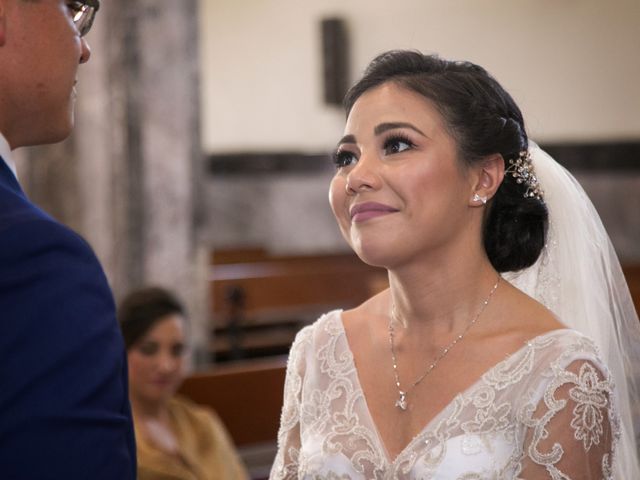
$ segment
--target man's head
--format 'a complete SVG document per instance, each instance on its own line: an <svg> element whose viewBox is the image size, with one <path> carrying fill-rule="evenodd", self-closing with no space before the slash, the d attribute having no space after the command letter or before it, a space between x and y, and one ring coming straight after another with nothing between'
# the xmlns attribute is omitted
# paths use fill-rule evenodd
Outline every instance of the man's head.
<svg viewBox="0 0 640 480"><path fill-rule="evenodd" d="M7 139L12 148L61 141L70 134L73 124L73 112L78 65L89 60L90 53L89 47L82 35L87 34L99 5L97 0L0 0L0 131Z"/></svg>

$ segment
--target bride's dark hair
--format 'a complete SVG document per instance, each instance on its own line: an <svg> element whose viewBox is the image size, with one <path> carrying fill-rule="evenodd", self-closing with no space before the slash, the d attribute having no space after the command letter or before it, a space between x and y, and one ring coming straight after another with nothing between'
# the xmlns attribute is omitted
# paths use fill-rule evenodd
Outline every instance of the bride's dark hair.
<svg viewBox="0 0 640 480"><path fill-rule="evenodd" d="M387 82L391 82L423 96L434 104L443 117L448 130L456 142L460 160L470 165L492 154L500 154L508 166L508 160L517 158L520 152L528 149L528 140L521 111L512 98L492 76L483 68L470 62L447 61L434 55L427 55L414 51L395 50L381 54L370 63L361 79L346 93L344 105L348 115L357 99L368 90ZM503 181L490 203L483 227L484 247L493 266L500 272L521 270L535 263L545 243L548 215L544 202L536 198L525 198L526 185L516 182L512 176L506 174Z"/></svg>

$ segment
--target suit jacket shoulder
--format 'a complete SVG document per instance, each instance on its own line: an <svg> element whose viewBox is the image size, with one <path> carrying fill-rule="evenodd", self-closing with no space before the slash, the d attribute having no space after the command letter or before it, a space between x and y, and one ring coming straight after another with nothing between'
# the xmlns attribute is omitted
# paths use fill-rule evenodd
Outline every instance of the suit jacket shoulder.
<svg viewBox="0 0 640 480"><path fill-rule="evenodd" d="M135 449L129 404L124 346L116 321L113 299L103 271L91 248L80 236L50 217L28 201L19 189L0 178L0 386L0 470L3 478L58 479L62 478L135 479Z"/></svg>

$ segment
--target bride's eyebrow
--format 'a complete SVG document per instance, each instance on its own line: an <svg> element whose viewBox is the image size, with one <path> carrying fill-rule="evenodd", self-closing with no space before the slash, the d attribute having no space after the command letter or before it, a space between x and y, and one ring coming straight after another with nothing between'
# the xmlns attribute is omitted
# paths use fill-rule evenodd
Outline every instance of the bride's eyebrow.
<svg viewBox="0 0 640 480"><path fill-rule="evenodd" d="M345 143L352 143L355 144L356 142L357 144L355 135L349 134L341 138L337 144L337 147Z"/></svg>
<svg viewBox="0 0 640 480"><path fill-rule="evenodd" d="M407 128L412 130L416 132L426 138L428 138L426 134L412 124L405 122L387 122L377 125L374 129L374 134L377 136L389 130L397 129L402 128ZM355 135L351 134L348 134L343 137L340 140L337 144L337 148L338 147L343 144L348 143L357 143Z"/></svg>
<svg viewBox="0 0 640 480"><path fill-rule="evenodd" d="M427 137L422 131L413 125L409 123L403 122L387 122L389 123L384 123L377 125L374 129L374 134L377 136L389 130L397 129L402 128L407 128L413 130L423 136Z"/></svg>

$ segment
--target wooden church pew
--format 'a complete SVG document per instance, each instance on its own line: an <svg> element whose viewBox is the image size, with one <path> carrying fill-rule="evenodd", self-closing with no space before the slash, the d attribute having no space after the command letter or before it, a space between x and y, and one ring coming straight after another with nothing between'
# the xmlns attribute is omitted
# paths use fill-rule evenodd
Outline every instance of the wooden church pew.
<svg viewBox="0 0 640 480"><path fill-rule="evenodd" d="M207 406L214 410L224 423L247 466L253 478L267 478L277 447L276 441L282 405L286 363L286 356L269 359L246 361L232 365L222 365L210 370L195 373L186 378L178 392L197 403Z"/></svg>
<svg viewBox="0 0 640 480"><path fill-rule="evenodd" d="M322 313L335 308L347 308L357 305L386 286L386 272L363 263L353 254L341 254L286 256L271 255L259 249L243 251L218 251L213 253L210 282L214 336L210 347L215 362L272 355L286 354L295 335L301 327L313 321Z"/></svg>

